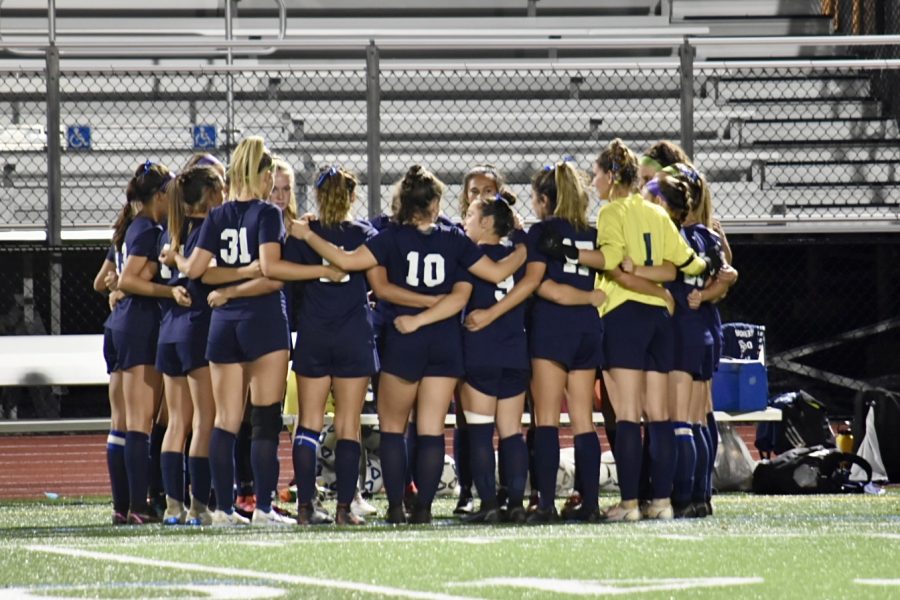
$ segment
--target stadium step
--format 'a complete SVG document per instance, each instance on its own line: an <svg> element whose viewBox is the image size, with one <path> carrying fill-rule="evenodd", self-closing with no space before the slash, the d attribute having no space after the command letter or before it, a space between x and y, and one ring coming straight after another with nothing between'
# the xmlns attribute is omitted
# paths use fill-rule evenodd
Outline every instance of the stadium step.
<svg viewBox="0 0 900 600"><path fill-rule="evenodd" d="M810 75L787 77L709 77L706 88L711 97L721 102L750 101L777 101L816 100L834 99L839 100L873 100L871 81L868 77L853 75Z"/></svg>
<svg viewBox="0 0 900 600"><path fill-rule="evenodd" d="M819 15L796 17L777 16L726 17L714 16L687 17L677 20L673 19L673 24L690 24L701 25L709 28L709 35L714 36L808 36L829 35L832 31L832 21L830 16Z"/></svg>
<svg viewBox="0 0 900 600"><path fill-rule="evenodd" d="M728 18L767 17L775 16L788 17L800 17L821 16L822 12L820 0L743 0L739 1L729 0L674 0L672 4L672 19L681 19Z"/></svg>
<svg viewBox="0 0 900 600"><path fill-rule="evenodd" d="M899 136L897 120L882 118L834 119L755 119L736 122L732 128L732 134L735 138L739 147L744 147L755 144L777 142L800 144L811 142L844 142L894 139Z"/></svg>
<svg viewBox="0 0 900 600"><path fill-rule="evenodd" d="M851 187L863 185L868 186L900 186L900 160L847 160L845 161L818 161L788 162L770 161L760 162L754 180L759 181L764 189L773 187L826 186Z"/></svg>
<svg viewBox="0 0 900 600"><path fill-rule="evenodd" d="M824 117L836 119L878 118L884 117L884 103L880 100L866 99L854 100L836 99L832 100L804 99L784 100L734 100L726 102L720 106L752 111L758 116L781 119L800 119L816 117Z"/></svg>

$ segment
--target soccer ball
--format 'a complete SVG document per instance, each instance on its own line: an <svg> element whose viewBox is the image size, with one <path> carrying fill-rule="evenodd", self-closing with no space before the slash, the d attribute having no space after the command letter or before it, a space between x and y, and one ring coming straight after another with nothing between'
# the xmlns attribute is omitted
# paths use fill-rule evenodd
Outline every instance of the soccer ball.
<svg viewBox="0 0 900 600"><path fill-rule="evenodd" d="M570 458L566 453L561 453L560 460L557 473L556 488L555 492L557 497L567 497L572 494L574 488L575 478L575 472L574 457Z"/></svg>
<svg viewBox="0 0 900 600"><path fill-rule="evenodd" d="M325 428L320 436L320 443L318 451L318 461L321 469L324 466L333 470L335 459L334 455L337 442L337 435L333 423Z"/></svg>
<svg viewBox="0 0 900 600"><path fill-rule="evenodd" d="M366 467L364 491L370 494L374 494L380 492L383 487L383 477L381 468L380 459L370 454L366 460Z"/></svg>
<svg viewBox="0 0 900 600"><path fill-rule="evenodd" d="M444 460L444 465L440 481L438 485L437 496L458 496L458 476L454 459L450 455L445 455Z"/></svg>
<svg viewBox="0 0 900 600"><path fill-rule="evenodd" d="M612 452L608 451L601 454L600 477L599 483L601 491L608 492L619 492L619 487L617 477L617 470L615 460Z"/></svg>
<svg viewBox="0 0 900 600"><path fill-rule="evenodd" d="M335 471L332 467L322 467L321 462L320 464L321 473L317 478L317 483L320 488L323 489L328 497L334 497L337 492L337 479Z"/></svg>

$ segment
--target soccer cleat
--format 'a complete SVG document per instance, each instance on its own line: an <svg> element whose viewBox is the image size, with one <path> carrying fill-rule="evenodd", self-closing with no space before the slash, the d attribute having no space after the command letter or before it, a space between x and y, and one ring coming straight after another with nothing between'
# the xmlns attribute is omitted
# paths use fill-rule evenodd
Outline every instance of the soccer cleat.
<svg viewBox="0 0 900 600"><path fill-rule="evenodd" d="M221 527L238 527L250 524L250 520L235 511L231 513L226 513L221 510L216 510L212 515L211 524L212 526Z"/></svg>
<svg viewBox="0 0 900 600"><path fill-rule="evenodd" d="M507 510L504 521L515 524L522 524L526 523L526 520L529 513L520 505Z"/></svg>
<svg viewBox="0 0 900 600"><path fill-rule="evenodd" d="M212 524L212 514L207 506L195 499L192 499L191 506L187 514L186 524L194 526L208 526Z"/></svg>
<svg viewBox="0 0 900 600"><path fill-rule="evenodd" d="M498 524L501 520L501 516L500 509L496 507L492 508L482 508L477 511L467 515L463 515L460 520L464 523L469 524Z"/></svg>
<svg viewBox="0 0 900 600"><path fill-rule="evenodd" d="M234 509L246 518L250 519L256 508L256 498L254 494L249 494L247 495L239 495L234 504Z"/></svg>
<svg viewBox="0 0 900 600"><path fill-rule="evenodd" d="M610 507L603 512L603 519L608 522L633 522L640 521L642 517L639 506L625 507L620 503Z"/></svg>
<svg viewBox="0 0 900 600"><path fill-rule="evenodd" d="M581 506L582 502L582 498L580 492L574 491L567 499L560 512L560 518L565 521L576 520L577 518L577 513Z"/></svg>
<svg viewBox="0 0 900 600"><path fill-rule="evenodd" d="M555 507L552 507L548 509L542 509L538 507L527 516L525 523L529 525L551 524L559 521L559 516Z"/></svg>
<svg viewBox="0 0 900 600"><path fill-rule="evenodd" d="M127 513L117 512L119 511L114 511L112 517L112 525L124 525L128 524Z"/></svg>
<svg viewBox="0 0 900 600"><path fill-rule="evenodd" d="M406 513L402 504L395 504L393 505L389 505L385 516L385 521L389 524L396 525L407 524L407 518Z"/></svg>
<svg viewBox="0 0 900 600"><path fill-rule="evenodd" d="M582 523L598 523L603 520L599 508L589 509L583 505L576 509L569 520Z"/></svg>
<svg viewBox="0 0 900 600"><path fill-rule="evenodd" d="M475 506L474 499L470 491L463 490L460 496L456 506L453 512L456 515L467 515L475 512Z"/></svg>
<svg viewBox="0 0 900 600"><path fill-rule="evenodd" d="M365 520L353 512L350 504L338 504L336 510L335 519L335 523L340 526L352 526L365 525Z"/></svg>
<svg viewBox="0 0 900 600"><path fill-rule="evenodd" d="M644 518L652 520L670 520L674 518L674 514L672 504L668 498L662 499L655 499L651 501L644 516Z"/></svg>
<svg viewBox="0 0 900 600"><path fill-rule="evenodd" d="M298 504L298 511L296 520L297 524L305 526L312 525L319 525L332 524L334 521L328 513L322 509L320 509L311 502L307 503Z"/></svg>
<svg viewBox="0 0 900 600"><path fill-rule="evenodd" d="M167 496L166 499L166 509L163 515L162 521L164 525L180 525L185 523L187 515L187 513L182 502Z"/></svg>
<svg viewBox="0 0 900 600"><path fill-rule="evenodd" d="M697 505L690 503L682 505L673 504L672 508L673 510L673 515L675 519L685 519L698 518L699 516L697 512Z"/></svg>
<svg viewBox="0 0 900 600"><path fill-rule="evenodd" d="M377 513L377 509L370 503L358 492L357 492L353 500L350 504L350 508L355 515L362 517L373 515Z"/></svg>
<svg viewBox="0 0 900 600"><path fill-rule="evenodd" d="M530 513L538 509L539 501L539 496L538 492L534 491L529 495L529 502L528 506L526 510Z"/></svg>
<svg viewBox="0 0 900 600"><path fill-rule="evenodd" d="M127 524L132 525L141 525L159 523L160 519L155 515L151 513L140 513L129 511L127 518Z"/></svg>
<svg viewBox="0 0 900 600"><path fill-rule="evenodd" d="M408 519L408 524L432 524L432 517L431 508L429 507L416 506Z"/></svg>
<svg viewBox="0 0 900 600"><path fill-rule="evenodd" d="M292 526L297 524L297 521L292 518L284 516L273 509L265 512L258 508L255 508L250 525L262 527L273 527Z"/></svg>
<svg viewBox="0 0 900 600"><path fill-rule="evenodd" d="M415 505L416 501L418 497L418 491L416 486L414 482L410 482L406 487L404 492L404 496L403 500L404 508L407 512L411 512Z"/></svg>

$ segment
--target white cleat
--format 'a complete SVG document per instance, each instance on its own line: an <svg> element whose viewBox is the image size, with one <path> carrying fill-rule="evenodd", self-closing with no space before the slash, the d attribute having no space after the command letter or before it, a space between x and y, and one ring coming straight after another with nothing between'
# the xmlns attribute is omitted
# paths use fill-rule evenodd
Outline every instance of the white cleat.
<svg viewBox="0 0 900 600"><path fill-rule="evenodd" d="M186 524L194 526L208 526L212 524L213 515L209 510L207 506L195 499L192 499L190 510L189 510L187 515Z"/></svg>
<svg viewBox="0 0 900 600"><path fill-rule="evenodd" d="M257 508L253 512L251 524L255 526L268 527L293 526L297 524L296 520L292 518L284 516L271 509L269 512L265 512Z"/></svg>
<svg viewBox="0 0 900 600"><path fill-rule="evenodd" d="M357 493L350 505L351 511L354 514L361 517L371 516L372 515L377 514L378 510L361 495L362 494Z"/></svg>
<svg viewBox="0 0 900 600"><path fill-rule="evenodd" d="M181 525L185 523L187 515L187 513L182 502L167 496L166 498L167 506L163 516L162 523L165 525Z"/></svg>
<svg viewBox="0 0 900 600"><path fill-rule="evenodd" d="M606 522L635 522L641 520L641 512L638 506L627 508L620 503L610 507L604 511L603 515Z"/></svg>
<svg viewBox="0 0 900 600"><path fill-rule="evenodd" d="M666 498L666 499L653 499L646 508L646 512L643 516L648 519L653 520L670 520L674 518L674 511L670 500Z"/></svg>
<svg viewBox="0 0 900 600"><path fill-rule="evenodd" d="M246 525L249 525L250 521L236 512L233 512L229 514L221 510L217 510L212 514L211 525L218 527L238 527Z"/></svg>

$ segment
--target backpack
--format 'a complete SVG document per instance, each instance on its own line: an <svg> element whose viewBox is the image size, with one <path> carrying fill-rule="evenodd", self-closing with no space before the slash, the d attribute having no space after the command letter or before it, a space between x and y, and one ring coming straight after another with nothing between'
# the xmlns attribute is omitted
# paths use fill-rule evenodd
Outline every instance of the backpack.
<svg viewBox="0 0 900 600"><path fill-rule="evenodd" d="M816 446L835 447L836 443L824 406L809 394L802 390L777 396L769 401L769 405L782 411L782 422L763 422L758 425L755 445L762 458L770 458L773 451L778 455L794 448L807 448Z"/></svg>
<svg viewBox="0 0 900 600"><path fill-rule="evenodd" d="M759 463L753 473L752 492L758 494L816 494L861 493L872 478L872 469L868 462L856 455L843 453L834 448L816 446L809 448L795 448L780 454L773 460L764 460ZM854 464L865 471L867 477L865 481L850 481L850 468Z"/></svg>
<svg viewBox="0 0 900 600"><path fill-rule="evenodd" d="M884 481L900 482L900 438L897 434L900 429L900 395L892 391L881 389L871 389L858 393L855 402L855 411L853 431L856 452L870 462L875 472L875 479Z"/></svg>

